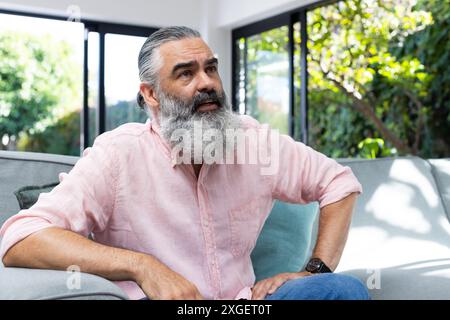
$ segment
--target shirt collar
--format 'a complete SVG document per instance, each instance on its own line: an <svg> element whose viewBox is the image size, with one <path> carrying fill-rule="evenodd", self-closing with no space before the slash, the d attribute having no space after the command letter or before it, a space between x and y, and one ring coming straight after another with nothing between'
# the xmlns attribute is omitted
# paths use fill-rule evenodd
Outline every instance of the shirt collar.
<svg viewBox="0 0 450 320"><path fill-rule="evenodd" d="M158 123L149 119L148 118L145 124L153 135L154 135L157 142L161 147L163 152L171 163L172 168L173 168L178 165L177 164L177 160L175 156L176 155L172 155L171 148L168 142L162 137L161 136L160 131L160 127ZM210 165L203 164L204 169L202 170L208 171ZM181 164L181 166L185 166L187 165ZM188 167L192 167L189 163ZM190 169L193 171L193 168Z"/></svg>
<svg viewBox="0 0 450 320"><path fill-rule="evenodd" d="M171 148L167 141L163 138L161 136L160 131L160 127L158 123L147 118L146 125L154 136L157 141L157 142L161 147L163 152L166 156L171 162L172 168L176 166L176 160L172 155Z"/></svg>

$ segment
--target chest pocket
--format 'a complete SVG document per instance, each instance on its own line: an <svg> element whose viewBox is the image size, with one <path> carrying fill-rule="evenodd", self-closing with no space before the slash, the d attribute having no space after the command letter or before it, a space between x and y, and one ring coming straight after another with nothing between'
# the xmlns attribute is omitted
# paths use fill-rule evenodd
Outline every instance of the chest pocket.
<svg viewBox="0 0 450 320"><path fill-rule="evenodd" d="M230 234L230 245L233 256L238 257L251 253L255 245L265 217L265 213L264 211L266 199L258 197L244 204L229 210Z"/></svg>

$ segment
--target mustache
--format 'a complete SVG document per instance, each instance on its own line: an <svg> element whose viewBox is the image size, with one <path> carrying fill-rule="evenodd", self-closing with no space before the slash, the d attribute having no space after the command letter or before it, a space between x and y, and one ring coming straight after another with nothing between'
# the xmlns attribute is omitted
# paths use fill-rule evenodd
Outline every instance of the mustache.
<svg viewBox="0 0 450 320"><path fill-rule="evenodd" d="M192 100L191 105L191 109L192 113L196 113L201 104L208 103L216 103L219 109L223 107L224 103L224 95L220 95L214 90L212 90L208 92L202 92L196 95Z"/></svg>

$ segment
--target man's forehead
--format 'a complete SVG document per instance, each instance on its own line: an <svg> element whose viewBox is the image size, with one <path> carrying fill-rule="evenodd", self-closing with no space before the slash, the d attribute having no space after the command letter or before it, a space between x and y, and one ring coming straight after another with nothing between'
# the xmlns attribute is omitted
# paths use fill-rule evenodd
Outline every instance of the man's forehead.
<svg viewBox="0 0 450 320"><path fill-rule="evenodd" d="M211 50L207 44L200 38L188 38L184 39L171 41L164 43L160 48L160 54L164 62L171 64L175 64L179 62L197 60L207 60L213 58L214 56Z"/></svg>

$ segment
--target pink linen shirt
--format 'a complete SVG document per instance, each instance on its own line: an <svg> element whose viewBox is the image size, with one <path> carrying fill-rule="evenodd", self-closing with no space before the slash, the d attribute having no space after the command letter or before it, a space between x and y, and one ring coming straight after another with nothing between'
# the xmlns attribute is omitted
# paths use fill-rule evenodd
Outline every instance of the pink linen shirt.
<svg viewBox="0 0 450 320"><path fill-rule="evenodd" d="M203 297L207 299L250 299L255 278L250 255L275 199L295 203L319 202L320 208L340 200L354 192L362 192L362 188L350 169L298 142L285 135L280 136L279 168L273 175L262 175L258 164L222 164L202 165L198 180L191 165L173 165L169 145L160 137L158 125L149 120L145 124L129 123L98 137L90 150L84 154L74 167L50 193L41 194L36 204L29 209L21 211L7 220L0 231L2 238L0 253L1 259L10 247L31 234L48 227L60 227L85 236L92 234L97 242L110 246L124 248L152 255L196 285ZM138 285L131 281L115 281L131 299L139 299L146 296ZM240 116L244 128L261 128L260 124L250 116Z"/></svg>

